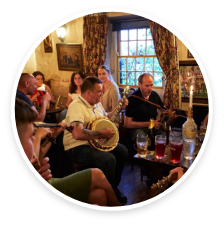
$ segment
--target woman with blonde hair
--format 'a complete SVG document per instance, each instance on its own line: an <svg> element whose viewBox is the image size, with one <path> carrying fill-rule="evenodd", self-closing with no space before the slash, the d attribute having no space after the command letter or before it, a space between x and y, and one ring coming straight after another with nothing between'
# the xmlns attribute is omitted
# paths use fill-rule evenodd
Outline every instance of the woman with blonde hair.
<svg viewBox="0 0 224 225"><path fill-rule="evenodd" d="M98 77L103 83L103 94L101 97L101 102L106 112L110 112L113 111L118 104L120 97L119 89L117 85L114 81L111 75L110 69L105 65L101 65L98 69Z"/></svg>

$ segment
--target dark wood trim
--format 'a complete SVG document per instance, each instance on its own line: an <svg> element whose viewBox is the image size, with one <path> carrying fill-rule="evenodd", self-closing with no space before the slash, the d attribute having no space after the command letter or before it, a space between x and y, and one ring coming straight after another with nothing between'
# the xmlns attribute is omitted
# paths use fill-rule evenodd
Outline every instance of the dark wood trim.
<svg viewBox="0 0 224 225"><path fill-rule="evenodd" d="M195 97L197 98L193 98L193 103L206 104L208 104L208 99L206 98L199 98ZM189 97L182 97L182 102L185 102L189 103Z"/></svg>
<svg viewBox="0 0 224 225"><path fill-rule="evenodd" d="M197 62L194 60L187 60L183 61L179 61L179 66L198 66Z"/></svg>

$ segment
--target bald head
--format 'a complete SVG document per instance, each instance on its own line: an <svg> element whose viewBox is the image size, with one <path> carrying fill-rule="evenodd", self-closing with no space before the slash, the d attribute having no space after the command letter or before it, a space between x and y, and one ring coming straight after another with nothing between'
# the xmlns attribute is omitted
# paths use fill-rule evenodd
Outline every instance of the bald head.
<svg viewBox="0 0 224 225"><path fill-rule="evenodd" d="M33 76L27 73L22 73L19 81L18 85L25 85L25 82L28 81L32 78L33 78Z"/></svg>
<svg viewBox="0 0 224 225"><path fill-rule="evenodd" d="M18 88L17 89L22 91L23 92L28 95L33 95L35 89L37 88L36 81L35 77L27 73L22 73L18 84Z"/></svg>
<svg viewBox="0 0 224 225"><path fill-rule="evenodd" d="M142 84L143 82L144 77L146 79L150 78L148 79L151 79L153 82L153 78L151 74L147 73L143 73L143 74L139 76L138 81L138 82Z"/></svg>

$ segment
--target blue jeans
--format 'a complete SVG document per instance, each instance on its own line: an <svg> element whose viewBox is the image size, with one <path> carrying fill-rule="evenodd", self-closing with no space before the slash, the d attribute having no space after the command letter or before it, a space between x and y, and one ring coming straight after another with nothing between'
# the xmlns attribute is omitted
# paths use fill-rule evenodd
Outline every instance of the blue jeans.
<svg viewBox="0 0 224 225"><path fill-rule="evenodd" d="M105 152L97 150L93 148L89 145L83 145L67 150L69 156L74 163L81 164L90 164L92 168L93 167L101 169L104 174L112 186L115 187L119 185L124 166L126 160L128 155L128 151L126 147L123 145L118 143L117 147L113 150L109 152Z"/></svg>
<svg viewBox="0 0 224 225"><path fill-rule="evenodd" d="M137 134L141 134L145 135L143 134L148 134L148 129L147 127L145 128L141 128L131 129L130 132L131 138L134 143L136 140ZM161 134L161 130L159 129L155 129L155 134L157 135Z"/></svg>
<svg viewBox="0 0 224 225"><path fill-rule="evenodd" d="M66 118L67 110L67 109L63 110L60 114L60 116L59 120L61 123L63 119L64 120Z"/></svg>

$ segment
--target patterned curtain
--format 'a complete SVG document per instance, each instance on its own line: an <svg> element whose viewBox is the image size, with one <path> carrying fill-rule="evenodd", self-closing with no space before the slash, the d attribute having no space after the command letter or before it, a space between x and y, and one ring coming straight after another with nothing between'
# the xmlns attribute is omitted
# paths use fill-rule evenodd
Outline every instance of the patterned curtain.
<svg viewBox="0 0 224 225"><path fill-rule="evenodd" d="M173 34L165 28L158 24L152 21L149 21L149 24L152 35L155 48L155 50L159 63L166 77L166 83L163 102L168 108L172 109L179 108L179 68L178 45L178 40L175 36L174 34Z"/></svg>
<svg viewBox="0 0 224 225"><path fill-rule="evenodd" d="M106 15L98 14L97 16L93 15L89 15L84 17L83 34L83 50L84 72L86 76L96 76L97 74L97 70L100 65L103 65L106 57L107 43L107 17Z"/></svg>

